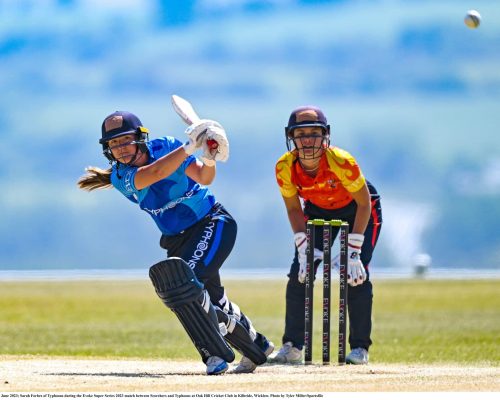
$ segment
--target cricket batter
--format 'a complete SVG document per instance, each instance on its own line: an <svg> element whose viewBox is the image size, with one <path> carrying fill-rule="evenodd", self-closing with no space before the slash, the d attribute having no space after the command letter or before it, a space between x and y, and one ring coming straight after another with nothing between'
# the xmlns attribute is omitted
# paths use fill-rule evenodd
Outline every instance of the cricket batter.
<svg viewBox="0 0 500 400"><path fill-rule="evenodd" d="M112 166L106 170L95 167L87 167L87 174L78 181L79 187L86 190L114 187L125 197L151 216L161 233L160 246L167 250L168 258L152 266L149 270L149 275L158 296L165 305L175 313L198 351L209 375L223 374L236 356L229 344L244 355L232 373L252 373L258 365L265 363L275 346L255 330L249 318L242 313L237 304L229 300L222 284L219 271L232 249L236 239L237 225L233 218L207 187L214 179L216 172L216 161L226 161L229 155L229 146L224 128L216 121L202 120L191 125L185 132L187 139L184 143L173 137L168 136L148 141L148 131L136 115L125 111L118 111L107 116L102 123L102 136L100 140L104 154ZM123 225L115 229L133 229L124 217ZM215 149L207 145L209 139L218 145ZM132 245L132 251L141 251L136 246ZM193 155L198 151L202 152L199 158Z"/></svg>
<svg viewBox="0 0 500 400"><path fill-rule="evenodd" d="M371 343L372 285L369 279L368 267L380 232L382 220L380 198L375 189L365 178L354 157L346 151L334 146L330 146L330 127L322 110L315 106L302 106L292 112L285 130L288 151L276 163L276 177L294 236L295 246L295 254L288 277L286 292L286 306L285 329L282 341L283 345L278 352L270 356L269 361L277 363L301 363L304 340L305 287L304 283L306 270L306 220L311 219L340 219L348 222L350 227L348 246L348 283L349 342L351 350L345 360L352 364L367 364L369 359L368 353ZM317 234L315 245L315 255L319 258L315 264L315 275L322 252L322 235ZM335 239L339 229L333 227L332 234ZM332 266L338 263L338 254L332 261Z"/></svg>

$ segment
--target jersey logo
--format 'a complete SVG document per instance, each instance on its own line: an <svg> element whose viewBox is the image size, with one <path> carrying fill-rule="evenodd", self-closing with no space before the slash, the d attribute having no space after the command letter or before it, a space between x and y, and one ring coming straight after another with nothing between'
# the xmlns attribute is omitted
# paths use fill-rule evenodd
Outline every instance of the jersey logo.
<svg viewBox="0 0 500 400"><path fill-rule="evenodd" d="M193 190L192 190L184 194L186 195L182 197L180 197L168 203L163 207L158 209L154 209L152 210L147 208L143 208L143 210L153 215L157 216L163 212L164 211L173 208L179 204L193 196L194 192Z"/></svg>
<svg viewBox="0 0 500 400"><path fill-rule="evenodd" d="M214 222L210 222L210 224L206 226L203 235L201 239L197 245L193 255L187 263L191 269L195 268L198 261L204 257L205 253L208 248L209 241L213 235L215 224Z"/></svg>

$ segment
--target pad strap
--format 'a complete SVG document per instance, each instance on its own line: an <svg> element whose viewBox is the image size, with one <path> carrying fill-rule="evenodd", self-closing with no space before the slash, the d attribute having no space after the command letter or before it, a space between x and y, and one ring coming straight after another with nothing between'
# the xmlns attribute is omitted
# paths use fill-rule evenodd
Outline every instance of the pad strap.
<svg viewBox="0 0 500 400"><path fill-rule="evenodd" d="M221 308L215 308L219 322L220 323L225 325L227 332L225 338L231 345L257 365L260 365L266 362L267 356L253 340L249 333L242 324L242 323L233 316L226 313Z"/></svg>

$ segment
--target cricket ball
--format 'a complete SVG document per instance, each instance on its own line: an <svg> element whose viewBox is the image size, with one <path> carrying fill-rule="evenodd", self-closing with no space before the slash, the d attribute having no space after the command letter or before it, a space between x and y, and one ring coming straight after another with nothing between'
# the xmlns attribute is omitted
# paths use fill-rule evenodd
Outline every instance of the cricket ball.
<svg viewBox="0 0 500 400"><path fill-rule="evenodd" d="M481 20L481 16L478 11L474 10L468 10L464 19L466 26L472 29L479 27Z"/></svg>

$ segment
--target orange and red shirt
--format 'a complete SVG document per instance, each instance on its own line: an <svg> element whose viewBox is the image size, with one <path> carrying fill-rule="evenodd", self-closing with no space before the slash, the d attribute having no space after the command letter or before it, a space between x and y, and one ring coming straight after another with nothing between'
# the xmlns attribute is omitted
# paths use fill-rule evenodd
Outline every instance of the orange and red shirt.
<svg viewBox="0 0 500 400"><path fill-rule="evenodd" d="M351 194L361 189L365 183L365 179L354 157L346 151L336 147L328 147L321 157L319 169L315 177L308 176L299 164L296 150L284 154L278 161L276 165L276 179L283 197L288 198L297 195L319 207L326 209L336 209L344 207L353 200Z"/></svg>

